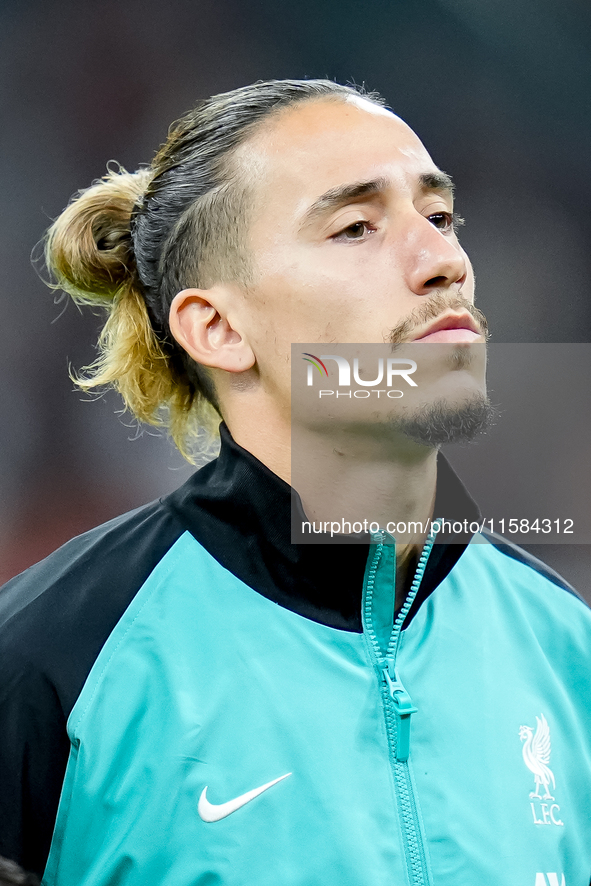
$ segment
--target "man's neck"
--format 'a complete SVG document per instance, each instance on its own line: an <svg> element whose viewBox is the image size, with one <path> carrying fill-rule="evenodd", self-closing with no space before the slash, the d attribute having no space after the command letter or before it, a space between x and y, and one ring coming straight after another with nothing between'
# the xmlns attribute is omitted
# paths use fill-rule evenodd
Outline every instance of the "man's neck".
<svg viewBox="0 0 591 886"><path fill-rule="evenodd" d="M336 435L333 427L326 431L301 427L292 427L280 422L266 423L264 435L258 422L255 434L250 427L231 427L234 438L299 493L306 516L316 526L320 524L340 535L380 528L389 531L397 540L396 597L398 606L402 603L409 588L433 513L437 471L437 451L402 438L398 439L384 427L373 430L344 430Z"/></svg>

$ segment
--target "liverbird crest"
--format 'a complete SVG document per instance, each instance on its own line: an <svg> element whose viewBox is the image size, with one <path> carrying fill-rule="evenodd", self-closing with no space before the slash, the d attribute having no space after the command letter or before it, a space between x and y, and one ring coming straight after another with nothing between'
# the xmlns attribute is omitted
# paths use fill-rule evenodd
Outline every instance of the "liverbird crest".
<svg viewBox="0 0 591 886"><path fill-rule="evenodd" d="M536 728L535 735L533 728L529 726L521 726L519 730L519 737L523 744L522 752L524 761L526 765L534 775L536 790L530 793L530 798L536 798L544 800L554 800L549 791L549 784L555 789L555 780L553 772L549 767L551 749L550 728L543 713L540 717L536 717ZM540 786L544 787L544 795L540 796Z"/></svg>

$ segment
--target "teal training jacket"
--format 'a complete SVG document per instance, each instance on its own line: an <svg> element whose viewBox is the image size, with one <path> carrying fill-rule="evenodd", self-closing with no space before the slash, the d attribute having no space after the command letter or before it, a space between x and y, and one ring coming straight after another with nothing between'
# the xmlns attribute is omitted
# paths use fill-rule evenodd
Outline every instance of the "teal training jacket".
<svg viewBox="0 0 591 886"><path fill-rule="evenodd" d="M228 573L187 534L181 537L144 584L102 650L67 723L72 746L45 883L66 886L223 884L227 886L359 886L363 884L536 884L537 872L553 873L568 886L587 886L591 871L591 687L589 668L591 620L582 603L490 545L473 544L402 635L387 622L394 612L392 545L375 545L363 591L364 633L355 635L317 624L266 600ZM247 794L281 778L252 800ZM411 752L396 753L406 739ZM242 797L234 812L225 804Z"/></svg>
<svg viewBox="0 0 591 886"><path fill-rule="evenodd" d="M379 886L588 886L591 876L591 614L586 605L543 568L497 540L475 535L440 582L421 601L421 587L431 557L442 557L428 541L404 607L396 614L394 596L395 543L383 533L363 548L359 631L322 623L257 591L219 561L189 530L184 530L157 560L96 654L68 715L69 754L43 883L47 886ZM322 557L348 556L334 547L322 546L314 552L320 572ZM114 522L102 537L116 536L122 524Z"/></svg>

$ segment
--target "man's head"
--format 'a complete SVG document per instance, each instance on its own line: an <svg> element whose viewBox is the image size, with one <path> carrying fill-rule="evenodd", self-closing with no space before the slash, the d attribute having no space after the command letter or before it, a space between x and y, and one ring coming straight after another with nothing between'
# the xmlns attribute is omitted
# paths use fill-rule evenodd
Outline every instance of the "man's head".
<svg viewBox="0 0 591 886"><path fill-rule="evenodd" d="M454 231L451 181L437 168L410 127L383 107L380 99L325 81L282 81L257 84L210 100L176 124L150 168L133 175L116 171L77 198L50 231L49 260L61 285L80 299L114 304L98 375L89 384L114 382L138 416L156 418L155 395L178 413L194 411L194 399L204 395L225 410L227 397L258 385L271 397L287 397L289 345L295 341L387 341L410 327L420 334L421 317L443 300L456 320L472 310L474 276ZM135 336L144 299L150 326L142 331L147 360L136 350L125 381L120 366L107 365L125 338L133 337L134 329L123 330L126 310L133 306ZM63 225L68 213L90 233L95 247L86 277L75 267L81 253L72 250L72 217ZM107 198L107 190L122 186L122 175L133 181L127 207L120 199L116 224ZM91 277L100 263L110 263L99 289ZM170 385L161 383L168 370Z"/></svg>

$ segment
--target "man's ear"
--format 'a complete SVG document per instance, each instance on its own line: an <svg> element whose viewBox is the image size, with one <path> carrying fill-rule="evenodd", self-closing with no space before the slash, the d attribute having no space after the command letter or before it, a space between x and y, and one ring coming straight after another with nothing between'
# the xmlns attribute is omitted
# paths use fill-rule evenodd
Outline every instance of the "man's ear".
<svg viewBox="0 0 591 886"><path fill-rule="evenodd" d="M255 356L247 341L227 316L226 306L228 293L221 287L215 286L208 290L186 289L178 293L172 301L169 316L170 331L179 344L196 362L209 367L222 369L231 372L241 372L249 369L255 364Z"/></svg>

